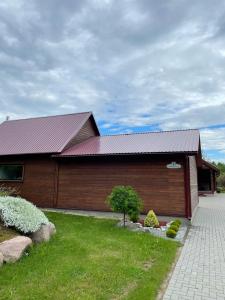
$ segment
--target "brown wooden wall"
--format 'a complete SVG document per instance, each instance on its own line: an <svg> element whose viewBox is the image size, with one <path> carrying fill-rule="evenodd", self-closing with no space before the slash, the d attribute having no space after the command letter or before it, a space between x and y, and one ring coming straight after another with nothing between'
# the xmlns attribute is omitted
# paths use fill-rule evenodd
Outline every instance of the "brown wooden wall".
<svg viewBox="0 0 225 300"><path fill-rule="evenodd" d="M20 163L24 164L24 177L22 182L0 181L0 184L4 184L10 186L18 188L20 191L21 196L32 202L38 206L43 207L53 207L53 204L55 196L55 168L56 164L53 160L48 157L43 156L33 156L9 158L1 158L0 163Z"/></svg>
<svg viewBox="0 0 225 300"><path fill-rule="evenodd" d="M185 216L185 200L184 181L183 158L171 157L155 157L151 159L138 156L135 158L126 157L101 159L97 158L83 159L52 160L49 156L36 156L2 159L1 158L0 163L23 163L25 167L23 182L14 183L12 182L0 182L12 186L16 186L20 188L23 197L40 207L49 207L68 208L106 211L110 210L108 206L105 202L107 196L115 185L130 185L134 187L140 195L144 203L144 213L153 208L157 214ZM182 169L169 169L165 166L172 161L182 164ZM57 179L57 161L58 163L58 182Z"/></svg>
<svg viewBox="0 0 225 300"><path fill-rule="evenodd" d="M154 209L157 214L166 215L172 215L185 216L185 201L184 180L183 159L175 159L171 157L166 159L159 158L141 160L139 156L136 160L123 157L122 159L109 158L104 160L100 160L96 158L85 161L74 160L60 161L59 166L58 196L57 207L62 208L68 208L92 210L101 210L106 211L110 209L105 202L107 196L115 185L129 185L133 186L143 199L144 203L144 211L146 212L150 209ZM173 160L183 165L181 169L169 169L165 166Z"/></svg>

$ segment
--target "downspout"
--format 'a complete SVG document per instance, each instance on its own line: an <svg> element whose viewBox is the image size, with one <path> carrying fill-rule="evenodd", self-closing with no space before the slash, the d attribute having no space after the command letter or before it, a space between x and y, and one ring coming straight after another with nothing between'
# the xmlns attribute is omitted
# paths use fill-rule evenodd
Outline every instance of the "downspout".
<svg viewBox="0 0 225 300"><path fill-rule="evenodd" d="M192 214L191 213L191 200L190 183L190 171L189 158L186 154L185 158L184 171L184 176L185 194L185 216L186 218L191 219Z"/></svg>

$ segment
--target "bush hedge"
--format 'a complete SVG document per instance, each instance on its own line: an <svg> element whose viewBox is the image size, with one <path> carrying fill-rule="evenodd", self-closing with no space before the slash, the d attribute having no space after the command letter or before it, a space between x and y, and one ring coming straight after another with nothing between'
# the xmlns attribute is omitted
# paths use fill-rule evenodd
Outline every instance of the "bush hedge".
<svg viewBox="0 0 225 300"><path fill-rule="evenodd" d="M25 233L30 233L34 232L38 230L42 224L48 224L49 222L47 218L43 212L34 205L24 199L17 197L6 196L4 197L0 197L0 219L6 227L12 227L20 232Z"/></svg>
<svg viewBox="0 0 225 300"><path fill-rule="evenodd" d="M176 232L178 232L179 228L179 227L175 225L170 225L172 226L168 227Z"/></svg>
<svg viewBox="0 0 225 300"><path fill-rule="evenodd" d="M167 229L166 234L167 237L174 238L176 237L177 233L179 230L180 224L181 226L181 221L178 219L176 219L170 223L170 227Z"/></svg>
<svg viewBox="0 0 225 300"><path fill-rule="evenodd" d="M171 238L175 238L177 233L177 232L169 228L166 232L166 236Z"/></svg>

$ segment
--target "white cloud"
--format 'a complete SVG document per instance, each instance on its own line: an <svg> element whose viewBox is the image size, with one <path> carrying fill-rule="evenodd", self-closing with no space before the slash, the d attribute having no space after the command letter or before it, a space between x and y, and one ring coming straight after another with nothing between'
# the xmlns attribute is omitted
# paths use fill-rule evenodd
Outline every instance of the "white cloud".
<svg viewBox="0 0 225 300"><path fill-rule="evenodd" d="M201 130L201 133L202 147L207 150L215 150L220 152L224 154L225 156L225 127L221 128L207 129Z"/></svg>
<svg viewBox="0 0 225 300"><path fill-rule="evenodd" d="M4 120L6 115L13 117L21 117L93 110L97 120L110 125L116 124L121 128L157 124L162 129L190 128L213 126L225 123L225 71L224 66L225 40L224 35L225 21L225 2L221 0L211 1L202 0L198 1L130 0L125 1L95 0L69 1L53 0L38 1L14 0L0 3L0 102L1 106L0 119ZM209 150L214 144L215 149L222 151L224 136L221 128L216 139L209 131L203 131L203 141Z"/></svg>

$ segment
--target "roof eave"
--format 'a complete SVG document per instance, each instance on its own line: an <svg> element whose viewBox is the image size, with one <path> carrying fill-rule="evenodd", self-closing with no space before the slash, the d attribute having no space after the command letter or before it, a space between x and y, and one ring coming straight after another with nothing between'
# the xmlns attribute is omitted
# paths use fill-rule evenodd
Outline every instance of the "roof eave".
<svg viewBox="0 0 225 300"><path fill-rule="evenodd" d="M93 154L84 154L68 155L58 154L52 155L52 157L61 158L86 157L94 157L113 156L130 156L135 155L133 156L140 155L171 155L175 154L188 155L195 155L199 152L197 151L175 151L171 152L142 152L124 153L115 153Z"/></svg>

